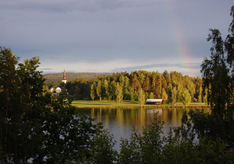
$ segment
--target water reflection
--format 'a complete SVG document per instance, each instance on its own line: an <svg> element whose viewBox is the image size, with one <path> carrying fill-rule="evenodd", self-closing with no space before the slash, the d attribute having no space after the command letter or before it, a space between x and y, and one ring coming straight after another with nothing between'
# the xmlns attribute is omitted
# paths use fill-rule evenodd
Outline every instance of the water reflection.
<svg viewBox="0 0 234 164"><path fill-rule="evenodd" d="M177 108L159 109L153 109L137 108L133 109L125 108L97 108L89 109L85 108L87 109L76 109L95 119L95 123L99 122L103 122L104 127L105 129L109 129L110 133L114 135L114 139L119 142L121 138L128 139L129 139L132 132L133 127L137 129L140 133L144 127L148 125L152 122L154 117L153 113L154 113L158 112L160 116L161 116L165 123L164 124L163 131L165 135L168 132L170 127L176 127L180 126L182 117L184 112L185 111L189 112L191 110L196 110L194 109ZM209 112L209 111L208 107L207 109L203 109L205 112Z"/></svg>

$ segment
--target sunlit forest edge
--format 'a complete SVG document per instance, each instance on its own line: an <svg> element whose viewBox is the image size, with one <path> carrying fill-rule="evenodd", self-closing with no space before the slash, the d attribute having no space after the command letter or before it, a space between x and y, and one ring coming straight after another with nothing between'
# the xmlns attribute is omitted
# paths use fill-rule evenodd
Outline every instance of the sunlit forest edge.
<svg viewBox="0 0 234 164"><path fill-rule="evenodd" d="M123 108L134 108L139 107L139 103L136 101L132 102L127 100L122 102L123 103L118 103L115 101L109 101L105 100L101 101L97 100L93 101L89 100L74 100L73 102L72 100L72 105L73 105L78 108L92 108L96 107L101 108L114 108L118 107ZM185 107L182 102L177 102L176 104L172 106L171 104L146 104L142 105L142 108L185 108ZM186 108L200 108L209 107L209 105L207 105L204 103L193 102L186 106Z"/></svg>

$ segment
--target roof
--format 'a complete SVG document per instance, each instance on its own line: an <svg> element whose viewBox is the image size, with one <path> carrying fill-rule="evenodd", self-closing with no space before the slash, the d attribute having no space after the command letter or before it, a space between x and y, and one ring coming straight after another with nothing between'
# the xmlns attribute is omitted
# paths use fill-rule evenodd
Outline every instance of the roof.
<svg viewBox="0 0 234 164"><path fill-rule="evenodd" d="M146 102L162 102L164 100L162 99L147 99Z"/></svg>

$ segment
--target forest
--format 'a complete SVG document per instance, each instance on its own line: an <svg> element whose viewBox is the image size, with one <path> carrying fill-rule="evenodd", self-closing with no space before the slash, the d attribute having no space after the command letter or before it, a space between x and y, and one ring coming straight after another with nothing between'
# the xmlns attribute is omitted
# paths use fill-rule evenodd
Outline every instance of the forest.
<svg viewBox="0 0 234 164"><path fill-rule="evenodd" d="M168 103L173 104L178 101L185 102L183 103L187 104L194 101L201 102L207 102L207 95L202 93L202 79L199 77L191 77L175 71L169 72L165 70L162 74L158 72L149 72L142 70L129 73L125 72L117 73L107 76L106 75L91 79L88 80L83 78L76 79L72 81L68 81L65 86L65 88L71 97L76 100L114 100L118 102L125 100L138 101L139 90L142 89L146 99L151 98L149 99L159 98L163 99L164 103ZM52 84L48 82L47 86L52 88ZM63 89L64 84L59 84ZM60 74L60 80L62 75Z"/></svg>

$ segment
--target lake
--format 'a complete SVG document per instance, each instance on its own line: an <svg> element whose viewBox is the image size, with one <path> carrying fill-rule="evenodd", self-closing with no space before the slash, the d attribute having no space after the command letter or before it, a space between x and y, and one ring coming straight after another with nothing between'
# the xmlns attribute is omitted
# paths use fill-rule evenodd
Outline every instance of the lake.
<svg viewBox="0 0 234 164"><path fill-rule="evenodd" d="M91 109L87 108L83 109L81 108L76 109L80 112L82 112L88 116L90 116L95 119L95 123L99 122L103 122L103 124L104 128L109 130L111 134L113 134L114 138L117 142L117 143L114 149L119 150L119 142L121 138L125 139L129 139L132 132L132 129L135 128L140 132L141 132L144 126L148 125L152 122L154 117L154 113L158 112L164 121L165 122L163 128L164 135L166 135L169 130L170 127L176 127L180 126L182 117L184 112L187 110L188 113L190 110L194 110L196 109L174 108L164 109L160 109L154 108L156 109L134 108L93 108ZM206 111L204 112L209 112L210 108L207 108L202 110ZM203 109L198 109L201 110Z"/></svg>

